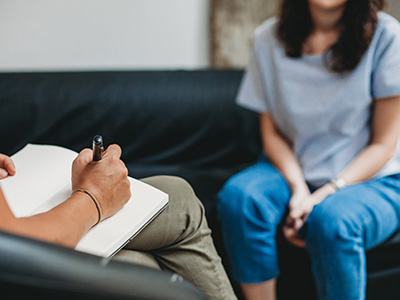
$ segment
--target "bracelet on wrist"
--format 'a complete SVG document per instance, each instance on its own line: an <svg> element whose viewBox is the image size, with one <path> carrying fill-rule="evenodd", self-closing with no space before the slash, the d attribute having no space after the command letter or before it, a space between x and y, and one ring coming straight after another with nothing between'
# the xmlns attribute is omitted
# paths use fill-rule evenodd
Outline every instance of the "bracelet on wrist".
<svg viewBox="0 0 400 300"><path fill-rule="evenodd" d="M100 222L102 219L102 211L99 203L95 196L90 192L88 190L82 189L76 189L70 194L72 195L77 192L81 192L87 194L92 200L96 207L98 214L98 219L96 223L92 226L95 226L100 223Z"/></svg>
<svg viewBox="0 0 400 300"><path fill-rule="evenodd" d="M342 178L338 177L340 178L335 178L329 181L329 183L335 190L336 191L340 189L345 187L347 185L346 181Z"/></svg>

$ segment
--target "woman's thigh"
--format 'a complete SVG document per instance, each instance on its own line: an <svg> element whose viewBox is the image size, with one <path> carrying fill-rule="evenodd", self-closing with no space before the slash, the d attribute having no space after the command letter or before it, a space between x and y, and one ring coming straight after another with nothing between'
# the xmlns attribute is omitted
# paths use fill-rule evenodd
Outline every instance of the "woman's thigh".
<svg viewBox="0 0 400 300"><path fill-rule="evenodd" d="M399 228L400 180L399 176L389 176L383 178L349 186L344 188L329 196L319 204L314 207L307 220L305 226L301 229L300 234L305 236L307 250L310 254L315 280L320 299L361 299L365 293L366 279L366 258L365 251L377 246L386 240Z"/></svg>
<svg viewBox="0 0 400 300"><path fill-rule="evenodd" d="M361 242L366 250L375 247L387 239L399 228L400 222L400 175L393 175L349 186L329 196L313 209L306 223L307 239L335 239L335 237L344 237L356 239Z"/></svg>

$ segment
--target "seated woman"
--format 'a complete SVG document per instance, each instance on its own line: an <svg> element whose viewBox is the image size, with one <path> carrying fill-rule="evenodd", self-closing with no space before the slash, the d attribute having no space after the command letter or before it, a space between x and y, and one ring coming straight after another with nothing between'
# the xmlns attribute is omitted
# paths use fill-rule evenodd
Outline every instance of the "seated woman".
<svg viewBox="0 0 400 300"><path fill-rule="evenodd" d="M297 246L306 247L310 257L319 299L364 299L366 290L366 251L387 240L400 227L400 26L397 20L382 12L384 0L283 0L279 18L269 19L256 30L254 56L244 77L238 97L239 104L258 112L264 151L267 156L255 165L232 177L226 184L220 194L219 210L234 277L241 283L246 299L275 299L275 278L279 275L277 245L275 239L278 228L282 226L285 238Z"/></svg>
<svg viewBox="0 0 400 300"><path fill-rule="evenodd" d="M157 176L144 179L143 181L169 194L170 205L157 217L136 237L123 249L124 260L129 259L131 250L148 251L157 261L161 269L177 273L181 275L196 286L210 299L223 299L227 300L236 299L213 243L204 213L204 208L187 182L180 178L167 176ZM90 196L84 192L75 192L64 202L48 212L24 218L16 218L11 211L0 188L0 230L5 231L71 247L75 246L83 235L94 225L117 212L130 198L130 184L127 178L128 172L124 163L120 160L121 150L118 145L111 145L104 153L102 160L94 163L92 150L88 149L83 150L74 161L72 167L72 190L87 190L98 200L102 214L99 214L96 205ZM0 179L13 175L17 172L10 157L0 154Z"/></svg>

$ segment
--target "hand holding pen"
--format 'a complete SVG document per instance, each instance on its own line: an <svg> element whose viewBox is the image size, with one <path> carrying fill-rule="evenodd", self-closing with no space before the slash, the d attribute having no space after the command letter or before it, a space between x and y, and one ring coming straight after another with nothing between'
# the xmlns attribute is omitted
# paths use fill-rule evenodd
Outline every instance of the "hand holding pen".
<svg viewBox="0 0 400 300"><path fill-rule="evenodd" d="M103 153L103 139L96 136L92 142L93 150L89 149L83 149L73 163L72 170L72 190L81 192L87 195L94 203L98 212L97 223L107 218L116 212L129 200L131 195L130 190L130 183L127 177L128 171L125 165L120 158L121 154L121 148L117 145L111 145Z"/></svg>

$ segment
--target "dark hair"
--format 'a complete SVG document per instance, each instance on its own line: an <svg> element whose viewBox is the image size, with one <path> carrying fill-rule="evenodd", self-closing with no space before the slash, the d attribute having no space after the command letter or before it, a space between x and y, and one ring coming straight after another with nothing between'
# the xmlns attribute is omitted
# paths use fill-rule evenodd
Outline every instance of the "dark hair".
<svg viewBox="0 0 400 300"><path fill-rule="evenodd" d="M329 56L326 57L326 63L328 68L333 71L339 73L353 70L358 64L370 44L376 28L378 21L377 13L385 7L385 0L348 0L342 17L339 22L341 32L337 41L330 49ZM313 26L308 5L308 0L283 0L280 15L280 20L277 29L277 34L279 39L283 44L287 56L297 58L302 57L303 45L311 31Z"/></svg>

